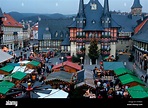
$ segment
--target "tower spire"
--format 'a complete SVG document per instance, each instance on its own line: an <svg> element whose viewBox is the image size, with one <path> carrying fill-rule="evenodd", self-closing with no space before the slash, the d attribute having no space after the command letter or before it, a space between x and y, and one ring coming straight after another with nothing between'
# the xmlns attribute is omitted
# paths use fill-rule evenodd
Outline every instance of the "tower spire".
<svg viewBox="0 0 148 108"><path fill-rule="evenodd" d="M142 8L142 5L140 4L140 0L134 0L134 2L131 8L131 9L136 8Z"/></svg>
<svg viewBox="0 0 148 108"><path fill-rule="evenodd" d="M140 4L140 0L134 0L134 2L131 8L131 11L132 15L141 15L142 13L142 5Z"/></svg>
<svg viewBox="0 0 148 108"><path fill-rule="evenodd" d="M80 0L79 6L79 10L76 18L77 23L77 27L80 28L84 28L84 27L86 23L86 18L84 10L84 0Z"/></svg>
<svg viewBox="0 0 148 108"><path fill-rule="evenodd" d="M102 18L102 26L105 28L109 28L111 25L111 15L109 11L109 4L108 0L104 0L104 8Z"/></svg>
<svg viewBox="0 0 148 108"><path fill-rule="evenodd" d="M104 0L104 15L108 15L109 13L109 5L108 0Z"/></svg>
<svg viewBox="0 0 148 108"><path fill-rule="evenodd" d="M84 10L84 0L80 0L79 7L78 17L82 18L85 17Z"/></svg>

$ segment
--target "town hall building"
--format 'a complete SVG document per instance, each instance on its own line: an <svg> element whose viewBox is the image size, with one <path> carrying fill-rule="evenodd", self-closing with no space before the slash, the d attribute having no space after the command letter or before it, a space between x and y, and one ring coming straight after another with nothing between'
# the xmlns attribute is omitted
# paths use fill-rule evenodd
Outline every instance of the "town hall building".
<svg viewBox="0 0 148 108"><path fill-rule="evenodd" d="M80 0L79 3L79 7L77 15L72 19L68 18L60 21L61 20L51 20L43 20L39 21L39 47L41 51L44 48L51 48L53 47L59 49L60 47L61 52L63 52L70 55L75 55L84 53L88 56L90 43L92 39L96 39L98 43L98 47L100 51L100 53L103 57L111 55L115 57L116 57L116 53L121 50L124 51L128 51L132 49L132 42L131 38L134 33L134 29L137 25L137 20L141 19L142 17L142 5L141 5L139 0L134 0L134 2L131 8L131 12L127 13L125 13L111 12L109 8L109 0L104 0L104 4L103 7L99 1L100 0L91 0L86 4L84 4L84 0ZM85 48L85 52L81 52L83 48ZM57 27L54 26L57 25Z"/></svg>

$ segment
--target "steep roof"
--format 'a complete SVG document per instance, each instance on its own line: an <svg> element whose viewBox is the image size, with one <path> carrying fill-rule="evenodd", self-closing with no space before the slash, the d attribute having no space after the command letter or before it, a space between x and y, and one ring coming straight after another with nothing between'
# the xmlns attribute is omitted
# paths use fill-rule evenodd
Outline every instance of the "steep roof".
<svg viewBox="0 0 148 108"><path fill-rule="evenodd" d="M2 18L3 24L4 26L9 27L14 27L23 28L23 25L16 21L13 17L8 14L4 13L4 18Z"/></svg>
<svg viewBox="0 0 148 108"><path fill-rule="evenodd" d="M84 29L84 31L100 31L104 30L101 24L101 20L100 22L103 12L103 8L99 1L98 0L92 1L92 0L86 5L85 6L85 10L84 10L86 17L87 21L86 19L86 25ZM97 7L97 9L95 10L91 10L90 6L92 3L96 3Z"/></svg>
<svg viewBox="0 0 148 108"><path fill-rule="evenodd" d="M142 8L142 5L140 4L140 0L134 0L134 2L131 8L131 9L136 8Z"/></svg>
<svg viewBox="0 0 148 108"><path fill-rule="evenodd" d="M2 11L0 7L0 18L4 17Z"/></svg>
<svg viewBox="0 0 148 108"><path fill-rule="evenodd" d="M61 46L70 46L70 41L69 37L66 37L62 43L61 42Z"/></svg>
<svg viewBox="0 0 148 108"><path fill-rule="evenodd" d="M113 19L121 28L121 32L134 32L134 29L137 25L137 20L138 20L142 17L138 16L133 16L129 14L129 15L115 14L113 14L111 15Z"/></svg>
<svg viewBox="0 0 148 108"><path fill-rule="evenodd" d="M38 31L39 38L38 36L39 40L42 40L43 39L43 35L46 34L48 35L51 34L51 40L64 40L67 35L69 36L69 31L68 27L71 23L72 25L72 20L71 18L68 18L64 19L41 19L43 20L39 21L39 25L38 25L39 27L38 29L39 33Z"/></svg>
<svg viewBox="0 0 148 108"><path fill-rule="evenodd" d="M138 41L146 43L148 43L148 34L147 36L148 32L148 19L146 19L145 25L144 23L142 27L141 25L141 29L139 29L138 33L137 33L131 37L133 38L131 39Z"/></svg>

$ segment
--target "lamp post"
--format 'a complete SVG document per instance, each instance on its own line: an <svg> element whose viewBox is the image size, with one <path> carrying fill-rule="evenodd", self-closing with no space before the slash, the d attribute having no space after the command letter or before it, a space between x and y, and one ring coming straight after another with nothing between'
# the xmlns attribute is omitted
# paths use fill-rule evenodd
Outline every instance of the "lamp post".
<svg viewBox="0 0 148 108"><path fill-rule="evenodd" d="M61 70L64 70L63 63L63 61L64 57L62 55L61 59L62 61L62 65Z"/></svg>
<svg viewBox="0 0 148 108"><path fill-rule="evenodd" d="M81 65L82 63L83 57L80 57L81 61Z"/></svg>

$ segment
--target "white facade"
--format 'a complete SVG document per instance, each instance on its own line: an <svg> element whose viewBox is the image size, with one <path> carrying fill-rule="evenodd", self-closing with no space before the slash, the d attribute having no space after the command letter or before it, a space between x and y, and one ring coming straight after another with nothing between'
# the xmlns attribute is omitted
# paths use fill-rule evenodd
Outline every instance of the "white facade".
<svg viewBox="0 0 148 108"><path fill-rule="evenodd" d="M2 42L3 44L8 46L8 48L14 50L15 48L15 41L19 42L18 43L17 48L22 47L23 47L23 28L17 27L9 27L5 26L7 27L3 26L2 29L4 33L3 36L3 41ZM16 40L15 38L14 34L13 36L14 32L17 32L18 34Z"/></svg>

